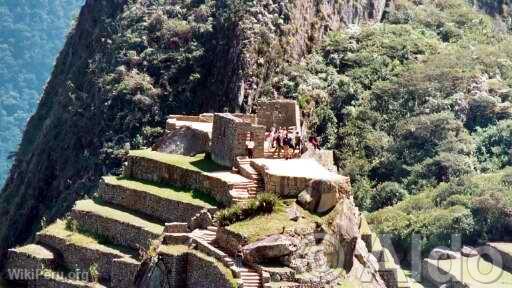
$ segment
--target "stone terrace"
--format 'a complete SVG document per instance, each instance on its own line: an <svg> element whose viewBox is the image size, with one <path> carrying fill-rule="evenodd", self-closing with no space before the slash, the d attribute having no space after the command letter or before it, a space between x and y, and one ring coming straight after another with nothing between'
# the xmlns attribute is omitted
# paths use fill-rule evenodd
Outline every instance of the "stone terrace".
<svg viewBox="0 0 512 288"><path fill-rule="evenodd" d="M251 196L245 191L247 195L238 195L253 181L217 165L201 156L193 157L170 155L148 151L133 151L129 156L128 166L124 177L105 177L100 184L96 198L78 201L70 213L68 219L54 223L37 234L36 243L10 250L7 258L6 269L29 269L33 271L50 271L32 279L25 279L25 283L35 287L110 287L135 288L135 278L142 266L139 260L140 252L152 250L155 244L170 237L165 237L164 228L166 222L185 222L179 226L184 228L188 239L196 239L197 243L207 243L216 239L216 228L200 229L193 228L202 213L213 214L223 202L228 205L239 197L245 199ZM215 247L198 245L206 249L199 251L189 250L185 264L188 287L197 287L206 283L217 283L215 287L231 287L231 281L245 282L245 287L260 287L259 274L247 268L243 271L231 269L234 263L225 263L202 255L211 255ZM82 277L72 279L63 277L56 271L68 271L77 269L83 272L90 272L92 266L97 273L99 284L87 274ZM161 258L168 256L165 251L160 251ZM173 267L179 270L184 267Z"/></svg>

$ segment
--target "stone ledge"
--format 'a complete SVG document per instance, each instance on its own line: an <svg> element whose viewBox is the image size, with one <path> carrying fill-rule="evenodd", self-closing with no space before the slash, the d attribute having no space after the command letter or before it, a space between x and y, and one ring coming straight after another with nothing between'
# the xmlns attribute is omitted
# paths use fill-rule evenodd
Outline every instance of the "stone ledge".
<svg viewBox="0 0 512 288"><path fill-rule="evenodd" d="M9 271L18 272L20 271L29 273L31 275L23 275L23 277L36 278L38 273L47 268L54 268L57 264L53 253L47 249L39 245L34 244L30 244L25 246L7 250L5 267L6 271L5 276L8 280L19 281L36 280L34 279L17 279L18 276L14 275L10 275Z"/></svg>
<svg viewBox="0 0 512 288"><path fill-rule="evenodd" d="M85 200L77 202L71 213L71 217L78 222L79 228L96 235L100 235L106 238L114 244L119 245L133 249L148 248L152 240L158 239L163 232L164 227L160 225L150 222L136 216L105 206L95 203L91 200Z"/></svg>
<svg viewBox="0 0 512 288"><path fill-rule="evenodd" d="M129 187L129 184L137 181L125 180L119 180L109 177L105 177L101 183L98 192L99 196L103 201L145 214L165 222L187 222L198 213L206 208L213 215L218 209L205 202L199 205L203 201L197 200L193 201L193 199L189 202L198 202L196 203L190 203L183 200L173 199L173 193L193 194L190 192L177 192L170 188L157 187L146 183L137 183L137 187ZM155 193L150 189L160 189L163 193Z"/></svg>
<svg viewBox="0 0 512 288"><path fill-rule="evenodd" d="M233 185L212 173L190 169L155 159L138 155L130 155L128 158L128 164L125 171L126 175L131 178L158 183L168 185L172 185L181 188L196 189L209 195L215 199L219 203L225 206L230 206L233 200L229 192L232 189Z"/></svg>
<svg viewBox="0 0 512 288"><path fill-rule="evenodd" d="M100 244L94 239L76 232L72 232L65 230L65 222L59 221L51 226L36 234L36 242L55 250L58 251L66 268L70 270L78 269L87 273L92 265L96 265L101 279L108 282L111 278L112 263L116 259L130 256L117 250Z"/></svg>

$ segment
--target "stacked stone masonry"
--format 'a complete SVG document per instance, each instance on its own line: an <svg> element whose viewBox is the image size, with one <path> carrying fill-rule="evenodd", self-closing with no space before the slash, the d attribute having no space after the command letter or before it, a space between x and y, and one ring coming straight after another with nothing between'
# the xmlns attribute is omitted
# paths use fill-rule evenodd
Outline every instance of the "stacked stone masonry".
<svg viewBox="0 0 512 288"><path fill-rule="evenodd" d="M79 243L74 243L68 239L47 233L43 232L37 234L37 242L55 251L59 251L61 258L68 270L75 270L77 269L84 272L88 272L93 265L97 265L97 269L100 279L107 282L111 281L110 277L112 273L112 266L115 259L124 258L129 256L113 249L97 244L79 245Z"/></svg>
<svg viewBox="0 0 512 288"><path fill-rule="evenodd" d="M211 155L213 160L220 165L230 168L234 166L235 161L237 156L248 156L248 153L246 143L249 139L250 134L255 143L254 152L254 158L260 158L264 156L265 127L253 124L236 117L231 114L223 113L225 114L215 114L214 119L211 144Z"/></svg>
<svg viewBox="0 0 512 288"><path fill-rule="evenodd" d="M215 173L206 173L198 171L185 169L181 167L151 159L135 156L130 156L126 168L125 173L128 177L158 183L171 185L182 188L197 189L197 190L208 194L224 206L229 206L232 201L229 191L232 189L232 185L221 178L215 177Z"/></svg>
<svg viewBox="0 0 512 288"><path fill-rule="evenodd" d="M142 247L147 249L150 245L150 241L159 238L163 232L164 227L141 220L142 223L133 224L127 221L123 218L112 218L86 210L80 209L75 206L71 212L71 216L79 225L83 229L94 235L100 235L115 244L137 250Z"/></svg>
<svg viewBox="0 0 512 288"><path fill-rule="evenodd" d="M290 100L273 100L275 101L257 102L257 114L258 124L265 126L268 131L273 127L275 128L286 127L286 128L293 127L300 130L301 124L300 110L298 105L296 101Z"/></svg>
<svg viewBox="0 0 512 288"><path fill-rule="evenodd" d="M106 202L124 207L128 207L132 210L154 217L164 222L187 222L197 214L206 208L213 215L217 209L213 207L207 207L165 198L145 191L142 191L120 185L112 184L107 181L101 181L99 189L99 195L102 200Z"/></svg>

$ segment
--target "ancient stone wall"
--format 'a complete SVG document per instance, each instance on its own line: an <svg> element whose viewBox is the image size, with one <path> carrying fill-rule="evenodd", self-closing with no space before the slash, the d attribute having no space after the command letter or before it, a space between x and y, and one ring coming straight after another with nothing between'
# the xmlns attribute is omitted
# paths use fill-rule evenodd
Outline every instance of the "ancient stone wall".
<svg viewBox="0 0 512 288"><path fill-rule="evenodd" d="M254 125L249 122L245 121L230 114L224 113L222 114L215 114L213 127L211 149L212 159L219 164L228 167L233 167L236 157L241 156L247 156L246 142L248 138L248 134L251 134L255 143L254 156L256 158L260 158L264 156L264 148L265 128L264 126Z"/></svg>
<svg viewBox="0 0 512 288"><path fill-rule="evenodd" d="M185 122L206 123L214 123L214 113L206 113L198 115L169 115L166 124L166 129L170 131L176 128L177 121ZM257 118L256 114L232 113L231 115L244 121L245 122L249 122L252 124L257 124Z"/></svg>
<svg viewBox="0 0 512 288"><path fill-rule="evenodd" d="M213 173L205 173L198 171L185 169L181 167L151 159L135 156L130 156L125 171L127 177L176 186L182 188L196 189L202 192L209 194L221 204L228 207L232 202L232 198L229 192L232 188L231 184L219 178L215 177Z"/></svg>
<svg viewBox="0 0 512 288"><path fill-rule="evenodd" d="M214 214L217 209L211 206L207 207L174 200L162 197L149 193L118 185L112 184L102 181L100 184L98 193L103 201L124 207L130 207L131 210L141 212L147 215L151 215L165 222L187 222L204 209L207 208L210 213Z"/></svg>
<svg viewBox="0 0 512 288"><path fill-rule="evenodd" d="M57 265L53 254L45 249L41 247L46 255L37 255L37 252L25 251L24 252L23 247L16 249L10 249L7 251L5 267L9 268L12 271L26 271L33 274L27 276L36 278L38 276L34 274L39 272L43 269L48 268L53 268ZM29 245L24 248L30 249L39 250L37 245ZM10 273L5 273L5 277L9 280L18 280L16 279L10 279ZM33 279L24 279L27 280L35 280Z"/></svg>
<svg viewBox="0 0 512 288"><path fill-rule="evenodd" d="M296 101L292 100L273 100L275 101L257 102L257 114L258 124L265 126L269 130L273 127L277 128L281 127L285 127L287 128L292 127L301 128L301 123L300 110L298 105Z"/></svg>
<svg viewBox="0 0 512 288"><path fill-rule="evenodd" d="M165 272L163 276L169 281L170 288L195 287L210 287L231 288L229 270L223 269L219 262L212 258L204 255L200 252L192 250L183 250L186 248L179 246L163 247L159 252L159 257L165 268Z"/></svg>
<svg viewBox="0 0 512 288"><path fill-rule="evenodd" d="M115 259L123 258L125 256L114 250L110 252L99 249L93 246L85 248L69 242L63 238L57 237L54 235L43 233L37 234L36 242L44 244L44 246L60 252L61 260L66 264L66 268L71 271L77 269L83 272L88 272L92 265L97 265L97 269L100 278L108 282L112 271L112 264Z"/></svg>
<svg viewBox="0 0 512 288"><path fill-rule="evenodd" d="M71 210L71 217L77 221L81 228L90 231L97 231L98 233L102 231L109 231L108 236L109 240L116 244L128 247L134 249L139 249L139 247L148 248L149 246L148 239L155 239L159 238L164 229L158 233L151 231L142 227L136 226L130 223L124 223L116 222L108 218L103 217L99 215L85 211Z"/></svg>
<svg viewBox="0 0 512 288"><path fill-rule="evenodd" d="M164 251L159 251L159 256L163 264L164 264L167 278L170 288L186 286L183 284L187 282L187 273L188 257L187 253L176 253Z"/></svg>
<svg viewBox="0 0 512 288"><path fill-rule="evenodd" d="M202 256L198 253L188 253L187 278L187 287L210 287L227 288L231 288L232 286L226 274L228 272L223 270L221 267L215 260Z"/></svg>
<svg viewBox="0 0 512 288"><path fill-rule="evenodd" d="M249 244L249 240L242 235L232 231L226 228L220 227L217 232L215 242L221 249L227 253L232 256L236 255L239 246L244 246Z"/></svg>
<svg viewBox="0 0 512 288"><path fill-rule="evenodd" d="M141 263L133 259L129 258L123 258L119 259L114 259L112 267L112 279L111 286L114 288L136 288L135 284L135 279L139 270L141 267Z"/></svg>

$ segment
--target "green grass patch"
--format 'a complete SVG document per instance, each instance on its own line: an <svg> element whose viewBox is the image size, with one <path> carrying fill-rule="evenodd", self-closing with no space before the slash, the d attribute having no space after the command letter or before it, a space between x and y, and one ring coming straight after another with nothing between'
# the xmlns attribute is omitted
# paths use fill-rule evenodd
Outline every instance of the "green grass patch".
<svg viewBox="0 0 512 288"><path fill-rule="evenodd" d="M309 228L314 227L316 222L321 223L325 223L331 214L328 214L322 217L311 213L297 205L297 209L299 209L301 217L298 221L291 221L286 210L294 205L294 200L280 200L275 207L273 213L261 215L239 222L235 223L227 227L227 229L245 236L252 242L259 240L267 236L280 233L284 230L289 231L295 229Z"/></svg>
<svg viewBox="0 0 512 288"><path fill-rule="evenodd" d="M134 190L143 191L150 193L159 197L200 206L207 208L212 208L217 206L218 204L216 200L208 194L195 190L179 188L146 181L125 179L127 178L109 176L102 179L108 184L122 186Z"/></svg>
<svg viewBox="0 0 512 288"><path fill-rule="evenodd" d="M66 240L66 243L75 244L73 245L84 247L102 250L102 251L112 253L121 253L127 255L133 255L134 251L131 251L125 247L122 247L118 245L115 245L109 241L98 235L94 235L87 231L80 231L80 227L73 225L72 229L70 229L69 224L74 219L69 218L65 220L67 221L58 220L47 228L40 232L40 234L47 235L51 235Z"/></svg>
<svg viewBox="0 0 512 288"><path fill-rule="evenodd" d="M130 151L129 155L132 156L141 157L158 161L164 163L177 166L186 169L194 171L205 172L211 172L226 171L227 168L219 165L212 160L205 157L205 154L200 154L192 157L174 154L163 153L150 150L149 148L145 150L134 150Z"/></svg>
<svg viewBox="0 0 512 288"><path fill-rule="evenodd" d="M139 227L143 228L156 234L161 234L163 231L163 226L140 218L133 215L129 213L106 206L98 204L91 200L84 200L76 202L75 209L82 211L93 213L106 218L114 219L117 221L130 224Z"/></svg>

